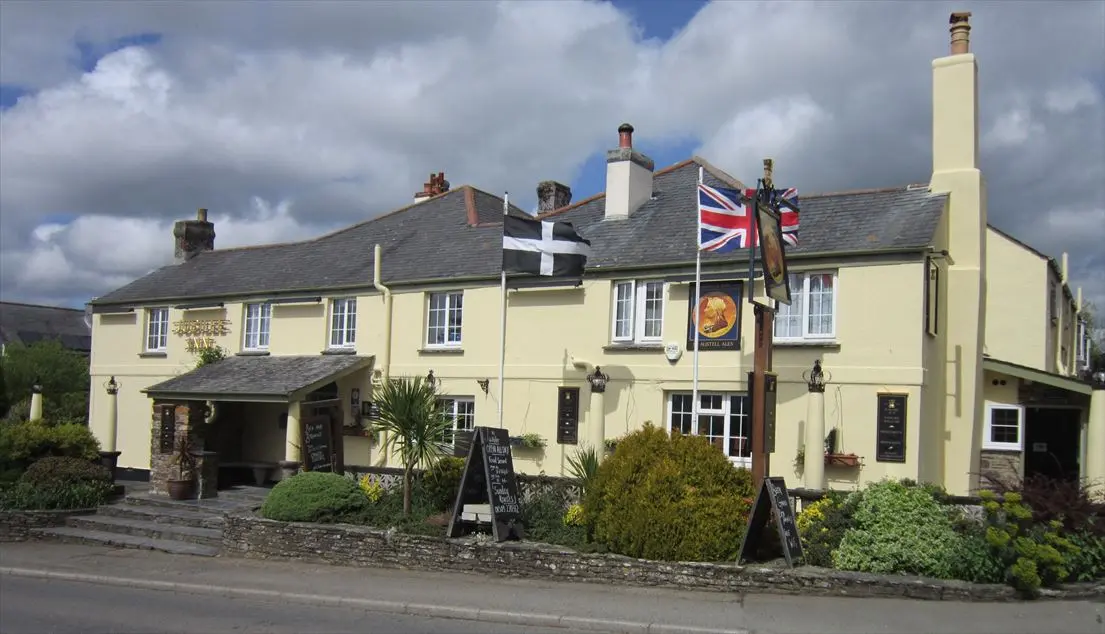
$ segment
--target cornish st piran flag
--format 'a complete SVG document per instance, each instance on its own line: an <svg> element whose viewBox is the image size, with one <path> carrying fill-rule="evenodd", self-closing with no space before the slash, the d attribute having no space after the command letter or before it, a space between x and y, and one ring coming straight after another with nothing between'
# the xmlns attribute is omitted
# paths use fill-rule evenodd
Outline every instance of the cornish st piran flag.
<svg viewBox="0 0 1105 634"><path fill-rule="evenodd" d="M590 242L579 235L570 223L535 220L507 215L504 219L503 246L503 271L547 276L561 276L582 277L590 249Z"/></svg>
<svg viewBox="0 0 1105 634"><path fill-rule="evenodd" d="M755 246L759 244L757 232L750 232L751 224L749 213L751 206L746 200L742 200L741 193L737 190L725 188L715 188L699 183L698 190L699 216L699 248L708 252L724 253L746 248L751 244ZM798 215L796 190L792 188L787 190L775 190L779 196L784 241L790 246L797 246ZM755 190L745 190L745 196L750 200L755 194Z"/></svg>

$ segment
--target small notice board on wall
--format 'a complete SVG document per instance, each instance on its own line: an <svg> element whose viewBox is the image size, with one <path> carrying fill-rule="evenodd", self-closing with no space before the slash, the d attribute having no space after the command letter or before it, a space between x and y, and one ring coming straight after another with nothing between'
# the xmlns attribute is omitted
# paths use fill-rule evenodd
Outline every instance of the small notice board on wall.
<svg viewBox="0 0 1105 634"><path fill-rule="evenodd" d="M897 462L901 463L906 461L906 438L907 394L878 394L877 424L877 437L876 460L880 462Z"/></svg>
<svg viewBox="0 0 1105 634"><path fill-rule="evenodd" d="M784 478L778 477L770 477L764 479L753 505L738 556L738 564L750 559L762 542L764 531L770 520L774 518L773 524L778 532L779 540L787 565L793 567L803 558L803 552L793 507L790 503Z"/></svg>
<svg viewBox="0 0 1105 634"><path fill-rule="evenodd" d="M467 522L461 518L465 505L486 504L490 506L493 537L498 542L514 539L519 540L524 538L517 479L513 467L508 431L502 428L476 427L473 432L466 462L447 531L449 537L461 536Z"/></svg>

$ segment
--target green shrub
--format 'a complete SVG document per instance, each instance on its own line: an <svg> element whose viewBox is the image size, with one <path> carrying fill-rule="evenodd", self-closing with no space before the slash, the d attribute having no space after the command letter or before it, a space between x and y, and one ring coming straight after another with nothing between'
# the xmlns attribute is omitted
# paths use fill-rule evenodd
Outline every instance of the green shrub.
<svg viewBox="0 0 1105 634"><path fill-rule="evenodd" d="M841 569L885 574L892 573L913 574L941 578L954 578L957 571L956 557L961 549L961 536L955 532L950 512L938 502L929 490L885 479L868 487L859 501L854 516L854 527L847 530L839 546L832 554L834 566Z"/></svg>
<svg viewBox="0 0 1105 634"><path fill-rule="evenodd" d="M1084 530L1065 536L1077 550L1071 554L1068 561L1069 573L1068 579L1072 581L1083 582L1095 581L1105 579L1105 538L1089 530Z"/></svg>
<svg viewBox="0 0 1105 634"><path fill-rule="evenodd" d="M986 516L986 539L995 557L1004 568L1006 580L1009 584L1028 595L1034 595L1040 587L1052 586L1069 578L1068 563L1079 559L1080 553L1076 545L1061 536L1062 523L1056 520L1043 524L1034 524L1033 511L1023 502L1019 492L1006 492L1003 501L999 503L991 491L983 491L981 495Z"/></svg>
<svg viewBox="0 0 1105 634"><path fill-rule="evenodd" d="M293 522L339 522L353 520L366 513L371 503L355 482L338 474L322 472L302 472L280 482L270 491L261 508L261 515L269 519Z"/></svg>
<svg viewBox="0 0 1105 634"><path fill-rule="evenodd" d="M90 480L74 484L50 486L37 486L25 481L20 481L0 493L0 507L19 510L58 510L94 508L104 503L111 493L112 487L110 483L94 480Z"/></svg>
<svg viewBox="0 0 1105 634"><path fill-rule="evenodd" d="M647 422L643 428L622 438L615 453L603 462L584 499L584 520L594 542L611 551L635 557L673 561L730 561L736 557L744 531L752 494L752 481L749 473L733 466L725 455L701 437L667 433Z"/></svg>
<svg viewBox="0 0 1105 634"><path fill-rule="evenodd" d="M42 420L0 424L0 470L5 471L15 469L21 471L42 458L53 456L62 456L90 460L97 459L100 448L98 441L87 426L79 424L52 424Z"/></svg>
<svg viewBox="0 0 1105 634"><path fill-rule="evenodd" d="M571 525L564 521L570 505L570 499L566 488L553 486L542 488L522 503L522 521L525 527L525 538L530 541L561 545L577 549L585 549L587 540L587 529L582 525Z"/></svg>
<svg viewBox="0 0 1105 634"><path fill-rule="evenodd" d="M428 504L439 511L451 511L457 495L466 462L464 458L449 456L442 456L422 475L423 493Z"/></svg>
<svg viewBox="0 0 1105 634"><path fill-rule="evenodd" d="M37 487L49 487L90 482L111 483L111 475L108 469L101 465L84 459L64 456L50 456L34 462L22 475L20 480Z"/></svg>
<svg viewBox="0 0 1105 634"><path fill-rule="evenodd" d="M825 498L804 507L796 519L799 532L802 542L805 562L810 565L825 567L833 567L832 554L839 546L846 532L854 526L853 517L863 494L860 490L852 493L830 492Z"/></svg>

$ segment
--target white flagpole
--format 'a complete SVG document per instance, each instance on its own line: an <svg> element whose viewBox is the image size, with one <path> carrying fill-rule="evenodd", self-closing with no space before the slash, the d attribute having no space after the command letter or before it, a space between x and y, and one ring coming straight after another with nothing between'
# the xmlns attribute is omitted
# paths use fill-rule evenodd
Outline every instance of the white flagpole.
<svg viewBox="0 0 1105 634"><path fill-rule="evenodd" d="M700 194L696 187L696 264L694 304L692 309L694 332L693 370L692 411L692 434L698 434L699 400L698 392L699 374L699 338L700 326L698 322L699 316L699 306L701 295L701 229ZM699 167L698 184L701 185L703 181L703 168Z"/></svg>
<svg viewBox="0 0 1105 634"><path fill-rule="evenodd" d="M503 428L504 406L504 383L506 336L506 301L507 297L506 278L505 266L501 272L501 303L500 326L501 333L499 367L498 386L498 427ZM504 203L503 207L504 221L504 233L505 231L505 218L509 212L509 192L504 192Z"/></svg>

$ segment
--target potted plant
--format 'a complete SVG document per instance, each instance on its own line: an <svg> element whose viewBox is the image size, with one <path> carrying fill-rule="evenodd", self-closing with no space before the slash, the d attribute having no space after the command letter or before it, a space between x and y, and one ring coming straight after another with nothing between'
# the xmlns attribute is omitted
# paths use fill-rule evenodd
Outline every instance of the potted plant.
<svg viewBox="0 0 1105 634"><path fill-rule="evenodd" d="M176 478L167 479L167 492L172 500L184 500L193 498L195 493L196 459L192 452L193 448L191 438L186 435L179 438L170 466L175 466Z"/></svg>

